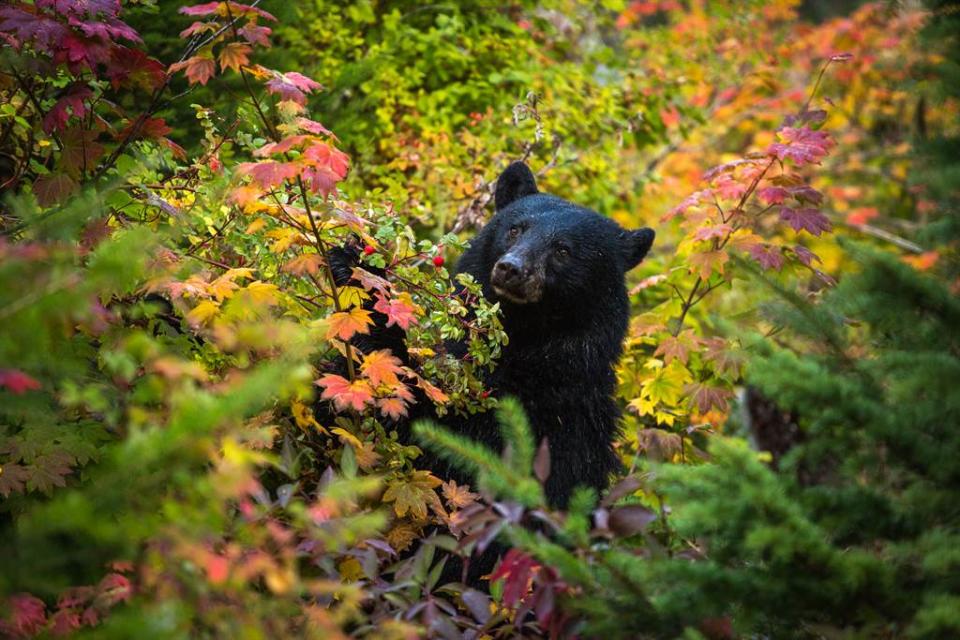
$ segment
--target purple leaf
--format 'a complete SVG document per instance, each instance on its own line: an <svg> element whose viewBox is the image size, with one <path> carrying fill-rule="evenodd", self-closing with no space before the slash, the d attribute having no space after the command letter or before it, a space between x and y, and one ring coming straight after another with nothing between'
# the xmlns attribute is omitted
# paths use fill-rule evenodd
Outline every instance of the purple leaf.
<svg viewBox="0 0 960 640"><path fill-rule="evenodd" d="M812 208L795 209L790 207L782 207L780 213L780 218L791 226L795 231L799 232L805 230L815 236L820 236L822 232L831 230L832 226L829 220L819 210Z"/></svg>

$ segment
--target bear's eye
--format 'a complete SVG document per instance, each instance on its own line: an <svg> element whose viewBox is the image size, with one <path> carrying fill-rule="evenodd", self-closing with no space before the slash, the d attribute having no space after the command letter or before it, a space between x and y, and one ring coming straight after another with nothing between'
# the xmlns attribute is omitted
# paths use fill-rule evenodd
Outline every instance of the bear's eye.
<svg viewBox="0 0 960 640"><path fill-rule="evenodd" d="M558 257L565 258L569 256L570 252L568 248L564 246L557 246L555 249L555 253Z"/></svg>
<svg viewBox="0 0 960 640"><path fill-rule="evenodd" d="M521 234L522 230L519 225L514 225L509 229L508 234L509 238L513 239L517 238Z"/></svg>

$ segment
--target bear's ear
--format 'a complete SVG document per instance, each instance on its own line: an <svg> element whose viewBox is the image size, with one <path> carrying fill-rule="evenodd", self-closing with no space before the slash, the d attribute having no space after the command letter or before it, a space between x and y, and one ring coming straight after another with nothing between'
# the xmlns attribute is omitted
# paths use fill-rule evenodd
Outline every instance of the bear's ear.
<svg viewBox="0 0 960 640"><path fill-rule="evenodd" d="M655 232L649 228L642 228L637 230L623 231L620 236L622 254L624 258L625 270L629 271L639 264L649 251L655 239Z"/></svg>
<svg viewBox="0 0 960 640"><path fill-rule="evenodd" d="M513 202L525 196L538 193L534 175L524 162L518 162L511 163L497 179L495 195L495 207L498 212Z"/></svg>

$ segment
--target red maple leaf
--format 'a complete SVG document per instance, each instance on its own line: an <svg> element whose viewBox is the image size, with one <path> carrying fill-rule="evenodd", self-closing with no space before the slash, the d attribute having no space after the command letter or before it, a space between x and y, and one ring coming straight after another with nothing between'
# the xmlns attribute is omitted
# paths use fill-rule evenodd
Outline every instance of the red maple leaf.
<svg viewBox="0 0 960 640"><path fill-rule="evenodd" d="M272 31L269 27L261 26L253 24L248 24L238 30L238 34L244 38L251 44L258 44L264 47L271 47L268 37Z"/></svg>
<svg viewBox="0 0 960 640"><path fill-rule="evenodd" d="M810 267L814 261L821 262L820 257L802 245L795 245L792 250L797 259L803 264Z"/></svg>
<svg viewBox="0 0 960 640"><path fill-rule="evenodd" d="M149 56L140 50L117 45L111 50L111 60L106 69L106 76L110 81L113 88L118 89L122 86L138 87L150 92L163 85L167 76L166 67L159 61Z"/></svg>
<svg viewBox="0 0 960 640"><path fill-rule="evenodd" d="M826 156L835 143L827 132L811 130L807 127L783 127L776 133L781 142L771 144L767 149L767 153L775 156L781 161L789 159L800 165L818 163Z"/></svg>
<svg viewBox="0 0 960 640"><path fill-rule="evenodd" d="M75 609L59 609L51 618L51 633L53 636L60 637L68 635L81 627L81 619L80 615Z"/></svg>
<svg viewBox="0 0 960 640"><path fill-rule="evenodd" d="M297 72L290 72L283 74L273 71L274 77L266 83L266 87L269 92L280 96L281 100L289 100L301 105L306 105L306 94L321 88L321 85L315 81Z"/></svg>
<svg viewBox="0 0 960 640"><path fill-rule="evenodd" d="M720 225L699 228L694 234L693 239L699 241L704 241L709 240L712 238L722 238L733 232L733 230L731 226L727 224L718 224Z"/></svg>
<svg viewBox="0 0 960 640"><path fill-rule="evenodd" d="M795 231L799 232L805 230L815 236L820 236L822 232L831 230L832 226L828 218L822 214L819 210L812 208L806 208L796 209L789 207L782 207L780 211L780 218L791 226Z"/></svg>
<svg viewBox="0 0 960 640"><path fill-rule="evenodd" d="M84 129L76 126L66 129L61 135L61 142L63 146L61 161L64 170L72 177L76 177L95 168L97 160L102 156L105 150L103 146L97 142L98 131Z"/></svg>
<svg viewBox="0 0 960 640"><path fill-rule="evenodd" d="M256 16L271 20L277 20L273 15L263 10L250 5L241 4L236 2L231 1L229 2L210 2L198 5L180 8L179 12L183 14L192 16L211 15L218 15L223 17L232 16L236 17L241 16L245 16L249 17Z"/></svg>
<svg viewBox="0 0 960 640"><path fill-rule="evenodd" d="M513 607L520 602L530 589L535 571L541 565L530 556L515 548L511 548L505 555L497 568L490 577L490 583L500 579L504 579L503 602L507 607Z"/></svg>
<svg viewBox="0 0 960 640"><path fill-rule="evenodd" d="M286 180L295 177L301 170L297 164L271 161L266 162L250 163L242 163L238 165L237 171L242 174L246 174L250 175L256 184L265 189L269 189L281 184Z"/></svg>
<svg viewBox="0 0 960 640"><path fill-rule="evenodd" d="M387 316L387 327L396 324L406 331L411 324L416 324L418 320L416 313L416 307L409 298L409 294L406 294L405 299L401 299L404 294L397 298L389 299L381 294L377 294L377 301L374 306L374 310Z"/></svg>
<svg viewBox="0 0 960 640"><path fill-rule="evenodd" d="M21 395L29 390L37 390L41 388L41 384L37 380L17 369L5 369L0 371L0 387L6 387L13 393L17 395Z"/></svg>
<svg viewBox="0 0 960 640"><path fill-rule="evenodd" d="M29 594L17 594L7 599L10 611L10 623L1 626L12 628L14 635L24 637L31 637L37 634L47 622L45 605L43 601Z"/></svg>
<svg viewBox="0 0 960 640"><path fill-rule="evenodd" d="M39 51L52 52L69 33L68 27L60 22L39 12L35 8L25 4L21 4L16 7L6 6L0 8L0 31L12 34L20 44L30 43Z"/></svg>
<svg viewBox="0 0 960 640"><path fill-rule="evenodd" d="M321 398L333 401L338 412L351 408L357 411L362 411L366 405L373 402L373 394L372 389L366 380L356 380L352 383L341 376L333 374L328 374L315 381L314 383L324 389Z"/></svg>
<svg viewBox="0 0 960 640"><path fill-rule="evenodd" d="M750 256L761 265L764 270L774 269L778 271L781 269L784 263L784 257L778 247L758 243L747 246L746 249Z"/></svg>
<svg viewBox="0 0 960 640"><path fill-rule="evenodd" d="M29 476L27 468L21 465L12 463L8 463L0 467L0 493L5 499L12 493L24 493L25 483Z"/></svg>
<svg viewBox="0 0 960 640"><path fill-rule="evenodd" d="M782 204L791 193L786 188L775 186L769 186L757 190L757 194L761 201L767 204Z"/></svg>
<svg viewBox="0 0 960 640"><path fill-rule="evenodd" d="M310 119L302 117L296 119L296 123L301 129L317 135L333 136L334 134L320 123Z"/></svg>
<svg viewBox="0 0 960 640"><path fill-rule="evenodd" d="M66 94L57 101L43 119L43 129L46 134L64 129L71 115L81 119L87 112L86 100L92 96L93 92L87 85L78 82L71 85Z"/></svg>
<svg viewBox="0 0 960 640"><path fill-rule="evenodd" d="M37 198L39 204L44 207L49 207L64 201L68 197L74 193L78 187L77 183L69 176L64 173L55 173L37 178L33 185L33 191Z"/></svg>

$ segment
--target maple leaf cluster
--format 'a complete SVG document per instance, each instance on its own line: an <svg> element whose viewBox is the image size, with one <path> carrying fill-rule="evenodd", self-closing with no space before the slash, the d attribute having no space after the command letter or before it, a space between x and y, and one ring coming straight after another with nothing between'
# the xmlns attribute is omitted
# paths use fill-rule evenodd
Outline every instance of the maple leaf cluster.
<svg viewBox="0 0 960 640"><path fill-rule="evenodd" d="M127 562L111 563L112 571L104 576L97 585L70 588L59 595L55 609L48 611L46 602L29 594L16 594L7 598L8 617L0 620L0 633L9 638L32 638L46 631L56 637L65 636L83 627L93 627L117 604L128 601L133 596L133 588L130 580L126 574L132 570L132 566Z"/></svg>

